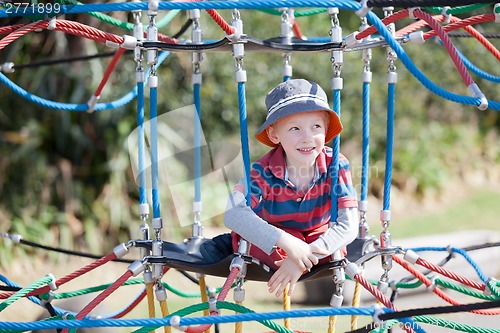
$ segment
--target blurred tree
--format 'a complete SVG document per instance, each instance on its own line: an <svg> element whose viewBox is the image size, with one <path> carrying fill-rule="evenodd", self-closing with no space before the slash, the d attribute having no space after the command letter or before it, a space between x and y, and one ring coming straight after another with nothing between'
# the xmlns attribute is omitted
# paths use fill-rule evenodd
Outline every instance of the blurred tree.
<svg viewBox="0 0 500 333"><path fill-rule="evenodd" d="M2 104L0 111L0 230L15 233L48 245L83 248L95 253L111 250L115 244L135 237L139 223L135 207L138 199L137 188L130 170L126 139L136 125L135 101L119 109L92 113L84 113L50 110L24 100L5 87L0 90ZM498 139L496 131L500 125L498 111L479 112L473 107L452 103L430 93L397 61L399 77L397 87L394 185L412 191L419 196L438 190L450 179L462 176L473 168L482 168L481 163L498 164ZM230 52L206 52L202 67L202 124L208 141L237 140L239 123L234 61ZM85 104L99 83L109 59L98 58L94 60L18 70L7 77L31 93L51 100ZM110 51L102 45L60 32L41 31L19 39L0 52L0 62L13 61L16 65ZM281 73L282 57L280 52L247 52L243 64L249 75L246 90L249 132L253 133L265 117L264 97L268 90L282 80ZM345 127L342 140L345 152L355 165L359 165L361 133L361 78L362 63L359 52L345 53L343 70L342 117ZM164 113L193 103L191 83L191 57L189 53L180 52L171 55L159 68L159 112ZM372 72L371 163L380 170L384 170L386 88L385 77L387 63L384 47L373 50ZM423 45L406 45L405 49L418 68L439 85L460 94L468 92L441 44L429 41ZM317 81L326 89L330 87L332 69L329 52L293 53L294 77L302 77ZM133 89L135 64L131 55L125 54L102 95L104 102L113 100ZM241 12L247 35L258 38L277 37L280 33L280 17L257 11L245 10ZM484 70L499 72L497 59L471 39L454 40L465 55L479 63ZM327 36L331 26L329 15L324 13L314 16L297 17L297 21L306 37ZM84 23L102 30L122 35L130 32L109 25L87 14L67 15L66 19ZM224 35L204 13L201 22L205 40L220 40ZM339 16L345 35L358 29L360 19L351 12L343 11ZM182 11L161 33L173 36L189 17ZM478 83L487 96L496 96L497 86L478 78ZM382 172L372 175L372 193L379 196ZM266 149L250 138L253 156L259 156ZM114 18L130 21L130 14L113 13ZM167 198L162 198L167 213L172 202ZM397 22L399 29L412 21ZM223 16L230 20L230 11L222 11ZM4 20L0 25L12 24L13 20ZM190 39L188 31L179 38ZM19 254L16 249L11 255L10 259ZM493 25L484 25L482 29L487 30ZM5 243L0 243L0 247L11 247ZM18 22L29 22L24 18Z"/></svg>

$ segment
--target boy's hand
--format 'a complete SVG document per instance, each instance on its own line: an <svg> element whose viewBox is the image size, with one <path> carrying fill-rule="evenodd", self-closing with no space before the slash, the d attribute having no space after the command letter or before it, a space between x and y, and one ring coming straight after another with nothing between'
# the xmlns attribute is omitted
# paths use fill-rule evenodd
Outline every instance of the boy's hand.
<svg viewBox="0 0 500 333"><path fill-rule="evenodd" d="M297 282L301 275L302 275L303 271L295 262L288 258L274 262L279 268L273 275L268 282L269 292L272 293L278 288L275 295L278 297L283 293L287 285L290 284L288 295L291 296L293 292Z"/></svg>
<svg viewBox="0 0 500 333"><path fill-rule="evenodd" d="M287 233L283 233L276 243L276 247L277 246L285 251L287 255L287 259L289 259L297 265L301 272L307 269L311 269L314 265L318 263L318 258L311 249L310 245L303 241Z"/></svg>

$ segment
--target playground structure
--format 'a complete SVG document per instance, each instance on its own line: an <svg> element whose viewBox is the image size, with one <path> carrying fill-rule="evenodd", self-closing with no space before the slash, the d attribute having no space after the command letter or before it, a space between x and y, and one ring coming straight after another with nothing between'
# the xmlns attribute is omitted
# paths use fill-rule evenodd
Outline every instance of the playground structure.
<svg viewBox="0 0 500 333"><path fill-rule="evenodd" d="M136 98L138 117L137 156L142 238L118 245L113 252L71 274L57 280L52 276L45 277L22 289L2 275L2 280L9 289L2 293L1 311L23 296L46 306L53 317L49 320L30 323L0 322L0 330L10 332L44 328L61 328L66 331L82 327L142 327L134 332L148 332L162 325L167 332L173 327L190 332L204 332L214 324L258 320L276 332L290 332L289 318L301 316L328 316L328 331L333 333L337 316L350 315L354 317L351 329L361 332L390 330L399 320L401 328L408 332L425 332L423 324L452 327L446 320L426 315L458 311L470 311L478 315L498 315L500 292L496 280L483 274L464 249L448 247L406 249L392 243L389 228L391 219L390 198L395 105L394 100L397 77L396 64L398 60L426 87L439 96L458 103L473 105L480 109L500 109L497 101L487 99L468 71L497 83L498 78L475 67L456 50L448 34L462 27L479 41L500 61L500 52L471 25L500 20L500 5L494 5L492 13L461 20L453 16L453 12L464 12L473 4L464 2L461 7L439 9L439 14L433 17L424 9L412 7L396 12L387 4L383 5L385 16L382 20L371 11L369 5L376 6L379 2L336 1L332 2L315 1L163 2L151 1L107 4L43 6L4 7L0 18L23 15L46 14L52 17L25 25L0 27L0 50L22 36L38 29L60 30L118 48L96 92L85 104L55 103L30 94L10 81L6 75L0 73L0 80L15 92L33 102L55 109L92 112L118 107ZM335 255L330 265L315 267L300 280L332 276L335 289L329 308L313 310L290 310L290 298L284 297L284 311L273 313L253 313L242 305L245 297L244 279L266 281L272 273L247 255L249 244L242 242L237 254L228 253L216 262L208 262L200 250L210 239L203 237L201 191L201 184L195 181L192 236L179 245L161 239L163 224L160 209L158 178L158 113L156 107L158 80L156 69L169 52L193 52L193 91L196 116L202 117L200 94L202 79L201 67L202 53L212 50L230 50L235 60L235 76L238 92L242 152L245 175L248 181L250 163L245 100L245 86L247 75L243 62L246 50L283 52L283 80L292 77L291 57L294 52L322 51L330 52L333 69L332 85L334 110L340 111L340 97L343 86L342 69L344 52L359 51L363 53L363 174L359 207L361 220L359 238L349 246L346 259ZM369 102L371 48L387 47L388 69L387 73L388 93L386 166L383 207L380 214L383 231L379 237L370 237L366 223L368 174ZM126 255L132 247L142 249L140 260L133 261L123 275L110 285L78 313L68 315L50 305L50 299L62 297L56 293L58 287L96 268ZM458 95L444 90L431 81L414 65L401 46L407 43L419 44L437 36L443 44L473 97ZM386 295L387 290L408 287L408 282L393 283L390 279L390 272L394 264L400 265L435 294L450 303L449 307L400 311ZM162 281L167 270L171 268L198 273L201 303L170 313L168 308L166 287ZM131 92L113 103L99 103L102 90L119 59L127 49L135 53L137 87ZM119 36L56 17L66 13L98 13L118 11L132 11L135 23L125 25L132 28L133 35ZM280 40L259 40L245 34L239 9L272 8L280 8L271 12L282 16ZM89 319L90 312L123 284L144 283L145 289L126 309L105 319ZM169 15L179 10L190 10L192 42L183 44L172 38L159 34L156 19L161 10L170 10ZM329 39L303 40L295 18L303 7L312 7L330 16L332 25ZM199 21L204 9L224 31L225 37L217 42L203 41ZM460 254L474 267L479 281L456 274L442 267L453 255ZM360 31L344 36L338 18L339 10L349 10L359 16L362 24ZM362 269L366 261L381 257L383 272L379 280L372 283L365 278ZM120 319L144 298L148 299L150 319ZM357 283L352 307L342 307L345 274ZM383 307L361 308L357 306L361 288L367 289ZM448 295L443 288L451 289L487 301L473 304L462 304ZM416 253L426 251L442 251L449 254L445 261L436 265ZM217 293L205 286L205 275L225 276L226 282ZM202 154L199 122L195 122L194 166L201 165ZM149 89L150 102L149 109L150 121L146 127L144 120L144 90L146 82ZM498 332L495 328L472 327L454 322L453 328L463 331ZM23 239L19 235L3 233L4 237L22 245L41 246ZM394 22L407 17L419 20L396 32ZM355 316L373 316L374 323L358 329ZM216 12L230 8L233 20L230 25ZM154 318L154 299L159 303L163 318ZM220 316L220 309L229 309L242 314L231 316ZM143 10L147 12L149 24L144 30L140 19ZM2 72L7 74L16 68L15 64L3 64ZM147 160L144 136L147 131L151 140ZM226 296L234 285L234 303L226 302ZM419 266L440 275L431 277L414 267ZM151 189L152 215L147 200L148 181ZM190 313L204 311L204 317L185 317ZM195 167L194 180L200 179L202 171ZM333 144L334 151L338 152L340 143L338 137ZM284 318L284 327L270 320ZM428 25L432 30L424 33L421 29ZM236 324L236 332L242 332L244 328ZM142 273L143 279L129 279Z"/></svg>

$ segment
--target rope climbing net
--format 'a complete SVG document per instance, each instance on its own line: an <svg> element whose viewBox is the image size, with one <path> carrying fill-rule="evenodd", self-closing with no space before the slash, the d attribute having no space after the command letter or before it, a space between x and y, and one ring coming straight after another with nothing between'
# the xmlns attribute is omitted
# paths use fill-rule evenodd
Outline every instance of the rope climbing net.
<svg viewBox="0 0 500 333"><path fill-rule="evenodd" d="M0 18L29 17L33 22L0 27L0 51L20 38L40 30L55 30L104 44L117 50L97 57L113 56L98 87L86 103L76 104L51 101L26 91L7 77L16 70L43 65L34 63L22 65L7 62L1 66L0 81L15 93L29 101L50 109L92 112L119 108L135 99L137 103L137 155L141 238L116 246L112 253L101 257L51 247L25 240L20 235L1 232L1 236L17 244L93 258L95 261L61 278L48 275L23 288L1 274L0 312L24 297L46 308L51 316L49 320L29 322L0 321L0 331L7 333L49 328L64 332L89 327L140 327L133 332L150 332L160 327L167 333L173 328L188 332L204 332L223 323L236 323L235 332L243 332L242 321L257 321L277 332L292 332L290 319L301 317L328 317L328 332L334 332L337 316L351 316L351 332L381 332L399 327L406 332L424 332L437 326L468 332L500 332L496 329L463 324L440 318L435 315L465 311L480 316L497 316L500 312L500 289L495 278L487 276L468 253L500 244L486 244L469 248L439 247L405 248L392 244L389 228L391 217L390 203L395 104L395 89L398 79L396 65L398 61L429 91L449 101L474 106L481 110L500 110L499 102L488 98L473 78L498 83L498 76L481 69L459 52L452 41L460 28L483 45L499 61L500 51L488 40L498 36L482 32L473 25L500 21L500 5L484 1L319 1L221 1L139 2L83 4L73 0L54 3L3 3ZM265 280L271 273L248 255L248 244L242 242L239 251L215 263L207 263L199 253L200 246L208 239L203 237L200 171L202 138L199 122L195 122L193 228L192 236L180 245L162 240L163 222L160 207L158 157L158 68L170 53L187 52L192 53L194 110L197 120L201 117L202 54L214 51L231 52L235 62L235 80L237 84L242 158L248 188L250 161L245 93L247 74L244 65L245 50L283 53L283 81L292 77L292 54L299 52L324 52L329 54L333 69L332 85L334 110L340 113L341 103L343 56L345 52L361 52L363 63L363 159L359 208L360 222L358 239L350 247L346 258L333 255L331 264L304 274L303 281L325 276L333 277L334 290L329 308L290 310L290 297L284 296L284 311L257 313L242 305L245 298L244 281L248 279ZM383 206L380 215L383 230L378 238L368 235L367 211L370 92L372 48L387 48L387 135ZM446 50L465 86L465 94L453 93L433 82L415 65L404 49L405 44L421 44L431 39L438 40ZM119 61L127 52L132 53L136 64L135 72L136 86L116 101L100 102L102 92ZM257 10L281 17L281 33L278 39L260 39L244 33L240 9ZM57 292L61 286L111 262L129 263L128 269L112 283L68 292ZM400 310L394 304L399 290L424 287L450 305ZM124 309L112 314L92 315L93 310L121 287L140 284L145 287ZM299 27L297 17L327 14L332 25L327 38L305 38ZM86 13L128 32L120 36L80 23L64 19L62 15ZM168 270L177 269L200 286L200 293L185 293L162 281ZM90 293L99 294L75 314L53 306L51 300L71 298ZM224 33L224 37L216 41L203 40L200 21L204 10ZM164 36L158 29L168 24L181 11L189 11L189 19L175 36ZM345 10L358 16L361 24L360 30L344 36L338 14ZM167 291L188 298L199 297L201 301L171 313L167 303ZM475 277L463 276L443 267L458 254L474 269ZM368 280L364 273L365 263L377 257L381 257L383 274L378 280ZM149 318L137 319L124 317L147 298ZM355 286L351 307L342 306L345 280L352 280ZM218 289L207 287L206 274L225 277L225 283ZM398 281L389 279L394 263L412 276ZM446 258L436 265L418 252L446 252ZM375 306L359 307L362 288L377 302ZM120 11L132 13L133 23L120 21L106 14ZM464 303L451 296L449 290L483 301L474 303ZM141 249L141 257L134 261L122 258L133 248ZM466 13L482 7L486 13L461 19L453 15ZM232 22L227 23L217 10L231 10ZM416 20L398 31L395 23L408 18ZM178 39L190 27L192 36L188 43ZM336 137L333 143L334 158L338 158L340 142ZM358 328L358 316L368 318L368 325ZM86 60L92 57L79 57L43 63ZM147 179L150 180L152 215L148 201ZM234 289L234 302L225 301L230 289ZM161 317L155 319L155 301L160 305ZM235 315L221 315L221 308L235 311ZM383 18L379 18L372 8L383 8ZM149 106L145 105L145 87L149 88ZM332 200L332 221L336 213L336 200ZM146 126L144 110L148 108L150 121ZM144 13L150 22L145 26L140 19ZM275 319L284 319L284 325L276 324ZM145 141L146 131L150 139L148 148ZM185 271L198 273L196 279ZM188 316L201 311L203 316Z"/></svg>

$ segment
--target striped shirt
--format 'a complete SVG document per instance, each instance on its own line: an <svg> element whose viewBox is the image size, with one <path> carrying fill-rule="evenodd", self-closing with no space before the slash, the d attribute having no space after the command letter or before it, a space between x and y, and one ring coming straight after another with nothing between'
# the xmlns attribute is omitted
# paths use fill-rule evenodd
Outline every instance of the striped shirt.
<svg viewBox="0 0 500 333"><path fill-rule="evenodd" d="M270 151L252 165L250 189L251 193L251 208L260 218L281 229L288 229L304 231L311 231L325 226L330 222L331 208L331 198L332 176L335 171L332 162L332 149L326 146L316 159L316 174L309 188L305 193L293 185L288 179L283 148L279 146ZM349 163L345 156L339 153L339 168L337 185L334 189L338 199L338 209L357 207L357 196L352 181ZM238 184L235 189L243 193L243 184Z"/></svg>

